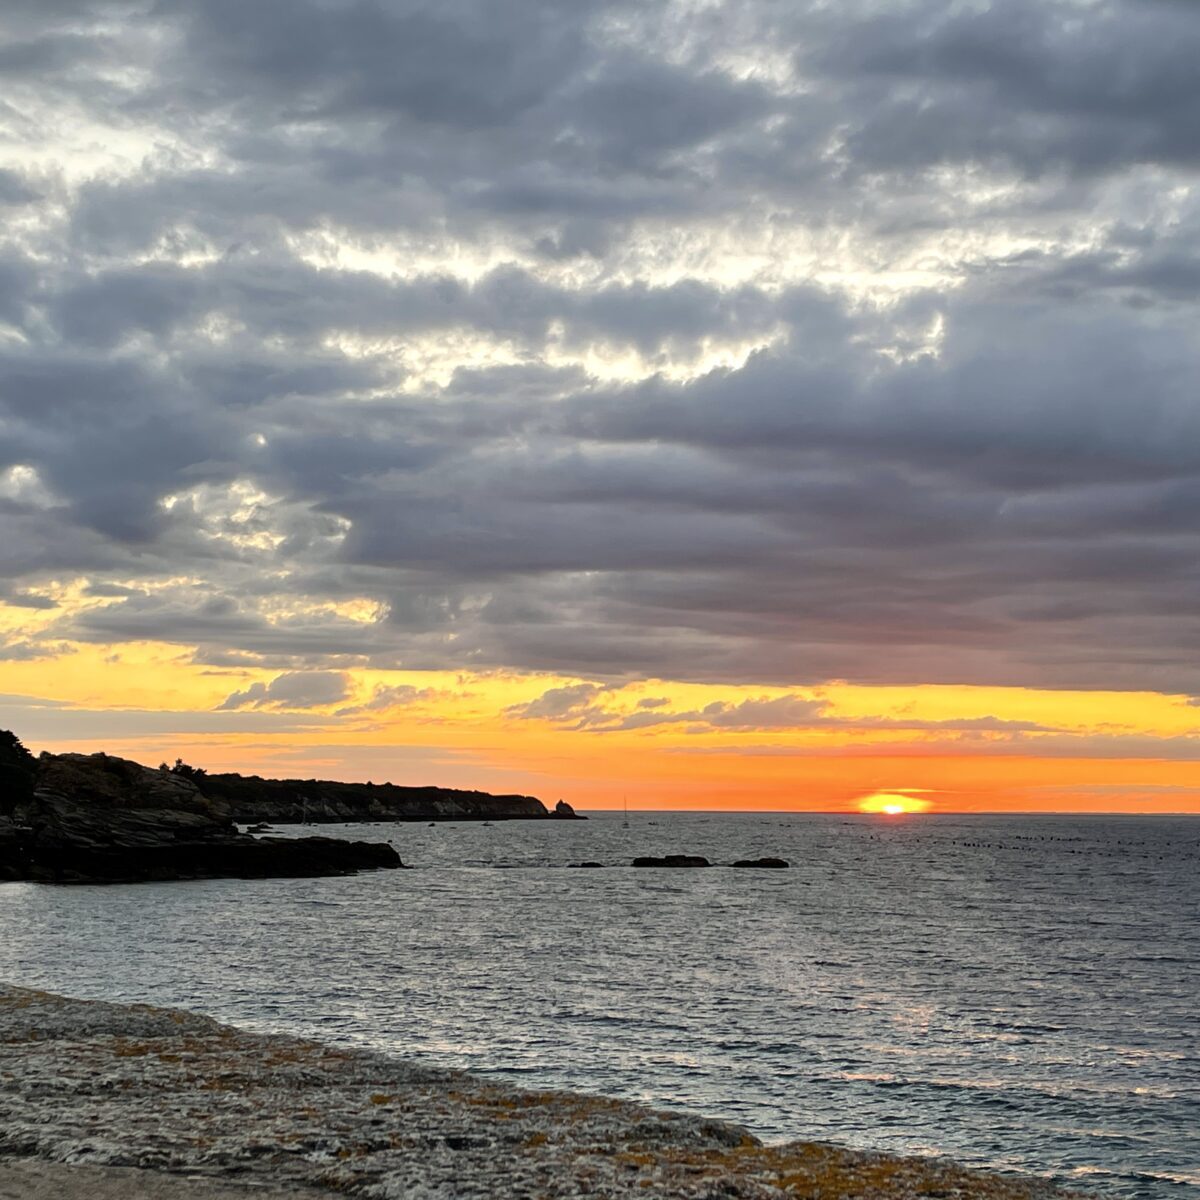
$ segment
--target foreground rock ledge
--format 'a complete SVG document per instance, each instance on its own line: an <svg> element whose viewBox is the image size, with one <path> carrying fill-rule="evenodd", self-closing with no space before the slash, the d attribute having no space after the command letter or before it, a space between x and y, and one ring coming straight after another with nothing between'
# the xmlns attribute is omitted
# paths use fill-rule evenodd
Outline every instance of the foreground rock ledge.
<svg viewBox="0 0 1200 1200"><path fill-rule="evenodd" d="M255 1035L182 1011L87 1002L0 984L0 1173L9 1157L210 1177L216 1183L307 1189L388 1200L448 1200L461 1197L549 1198L572 1197L744 1197L985 1197L1007 1200L1066 1195L1039 1181L970 1172L942 1161L892 1158L802 1142L767 1148L735 1125L656 1111L599 1096L513 1090L464 1073L421 1067L369 1053L289 1038Z"/></svg>

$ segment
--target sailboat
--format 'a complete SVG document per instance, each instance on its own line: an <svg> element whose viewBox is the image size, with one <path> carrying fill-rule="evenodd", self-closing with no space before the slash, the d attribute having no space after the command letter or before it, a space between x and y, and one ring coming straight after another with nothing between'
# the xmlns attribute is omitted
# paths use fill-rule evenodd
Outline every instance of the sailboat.
<svg viewBox="0 0 1200 1200"><path fill-rule="evenodd" d="M623 795L624 809L624 817L622 825L622 828L629 829L628 810L627 795Z"/></svg>

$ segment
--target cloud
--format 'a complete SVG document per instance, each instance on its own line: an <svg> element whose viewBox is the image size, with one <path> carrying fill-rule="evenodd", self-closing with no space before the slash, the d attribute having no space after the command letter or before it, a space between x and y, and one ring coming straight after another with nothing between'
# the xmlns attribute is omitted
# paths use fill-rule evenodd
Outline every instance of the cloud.
<svg viewBox="0 0 1200 1200"><path fill-rule="evenodd" d="M28 184L20 173L10 168L0 168L0 205L14 207L32 203L39 198L37 191Z"/></svg>
<svg viewBox="0 0 1200 1200"><path fill-rule="evenodd" d="M11 607L41 610L50 610L58 607L58 603L53 597L32 592L0 590L0 600L6 605Z"/></svg>
<svg viewBox="0 0 1200 1200"><path fill-rule="evenodd" d="M367 4L168 2L130 12L97 0L8 4L0 21L11 158L0 165L0 379L0 574L18 598L76 578L95 605L52 610L52 643L160 640L193 649L197 661L330 677L352 668L547 671L606 682L662 677L807 690L827 680L1200 691L1193 653L1200 418L1194 399L1200 208L1196 193L1199 18L1187 3L1090 0L717 5L379 0ZM687 714L661 704L619 718L765 730L783 710ZM584 692L545 700L544 714L605 728L606 697ZM238 706L283 704L264 687Z"/></svg>
<svg viewBox="0 0 1200 1200"><path fill-rule="evenodd" d="M377 686L368 700L362 703L337 710L335 716L344 716L372 712L380 712L407 707L421 701L431 699L438 695L436 689L420 688L411 685Z"/></svg>
<svg viewBox="0 0 1200 1200"><path fill-rule="evenodd" d="M905 741L897 740L806 745L781 743L677 744L665 747L666 752L680 755L803 758L926 758L933 749L959 757L1035 757L1040 759L1109 760L1135 760L1151 762L1200 762L1200 737L1188 735L1166 736L1140 735L1072 734L1049 736L1017 730L1000 737L960 731L933 742L927 737ZM1155 790L1138 785L1112 785L1111 792L1132 796ZM1061 796L1087 790L1073 784L1061 787Z"/></svg>
<svg viewBox="0 0 1200 1200"><path fill-rule="evenodd" d="M831 713L828 699L794 694L754 697L735 702L716 700L699 709L673 710L667 698L639 699L632 712L621 702L620 689L588 682L549 689L536 699L504 710L511 717L549 721L574 731L584 730L597 733L625 732L680 725L689 734L726 730L740 733L785 730L837 729L847 731L918 731L957 735L1001 734L1009 737L1028 733L1055 734L1062 731L1036 722L996 718L990 715L937 720L871 715L852 717Z"/></svg>
<svg viewBox="0 0 1200 1200"><path fill-rule="evenodd" d="M218 711L228 711L246 708L284 710L311 709L331 705L345 698L349 690L348 678L342 672L290 672L277 676L268 683L256 682L245 690L233 693L218 706Z"/></svg>
<svg viewBox="0 0 1200 1200"><path fill-rule="evenodd" d="M39 697L0 694L0 728L15 730L26 744L35 747L44 742L55 743L77 741L102 745L110 739L134 739L174 735L191 738L199 735L246 734L256 732L275 734L319 731L322 720L277 712L218 711L208 712L106 708L98 709L68 704Z"/></svg>
<svg viewBox="0 0 1200 1200"><path fill-rule="evenodd" d="M73 652L75 648L67 643L56 643L32 640L10 640L0 644L0 662L17 662L36 661L64 656Z"/></svg>
<svg viewBox="0 0 1200 1200"><path fill-rule="evenodd" d="M1008 162L1028 175L1058 169L1092 173L1146 161L1195 165L1200 155L1194 120L1200 88L1188 63L1200 47L1196 16L1185 4L1064 3L1040 4L1032 0L1010 0L965 8L950 4L912 3L869 9L854 38L834 39L798 54L826 74L851 82L853 91L883 90L884 99L851 134L848 147L854 159L872 168L969 160Z"/></svg>
<svg viewBox="0 0 1200 1200"><path fill-rule="evenodd" d="M592 710L594 700L606 690L602 685L581 683L549 689L534 700L510 707L505 711L511 716L523 719L573 720Z"/></svg>

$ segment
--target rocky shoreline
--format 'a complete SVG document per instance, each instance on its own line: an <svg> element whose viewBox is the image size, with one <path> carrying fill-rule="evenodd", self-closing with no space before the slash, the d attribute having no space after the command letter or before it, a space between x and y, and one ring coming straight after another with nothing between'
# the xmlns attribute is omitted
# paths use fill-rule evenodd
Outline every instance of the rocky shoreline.
<svg viewBox="0 0 1200 1200"><path fill-rule="evenodd" d="M296 838L255 837L238 830L226 807L203 794L189 778L111 756L68 754L37 759L26 791L0 796L0 880L63 883L113 883L230 877L243 878L327 876L403 865L391 845L322 837Z"/></svg>
<svg viewBox="0 0 1200 1200"><path fill-rule="evenodd" d="M154 768L106 754L41 754L36 760L12 733L0 729L0 882L105 883L198 879L327 876L403 866L391 845L324 837L259 837L237 828L238 823L265 829L265 823L430 820L578 819L570 806L560 802L551 812L536 798L426 788L213 775L179 762Z"/></svg>
<svg viewBox="0 0 1200 1200"><path fill-rule="evenodd" d="M0 1179L34 1181L15 1196L99 1196L98 1184L129 1171L119 1195L221 1200L235 1187L296 1196L339 1194L374 1200L448 1200L467 1197L555 1200L578 1197L778 1200L783 1197L959 1198L1023 1200L1067 1195L1042 1181L970 1171L945 1161L866 1154L810 1142L766 1147L740 1127L596 1096L515 1089L459 1072L416 1065L364 1051L245 1032L188 1012L76 1000L0 984ZM42 1164L49 1182L39 1193L35 1187Z"/></svg>

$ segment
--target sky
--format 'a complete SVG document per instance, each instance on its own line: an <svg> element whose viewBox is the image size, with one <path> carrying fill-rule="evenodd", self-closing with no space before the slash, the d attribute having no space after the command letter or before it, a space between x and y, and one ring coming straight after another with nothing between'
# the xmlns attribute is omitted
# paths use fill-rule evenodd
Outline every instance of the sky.
<svg viewBox="0 0 1200 1200"><path fill-rule="evenodd" d="M106 750L153 763L178 756L211 769L521 791L586 807L1200 812L1200 191L1200 7L1191 0L504 0L6 0L0 12L0 721L36 750Z"/></svg>

